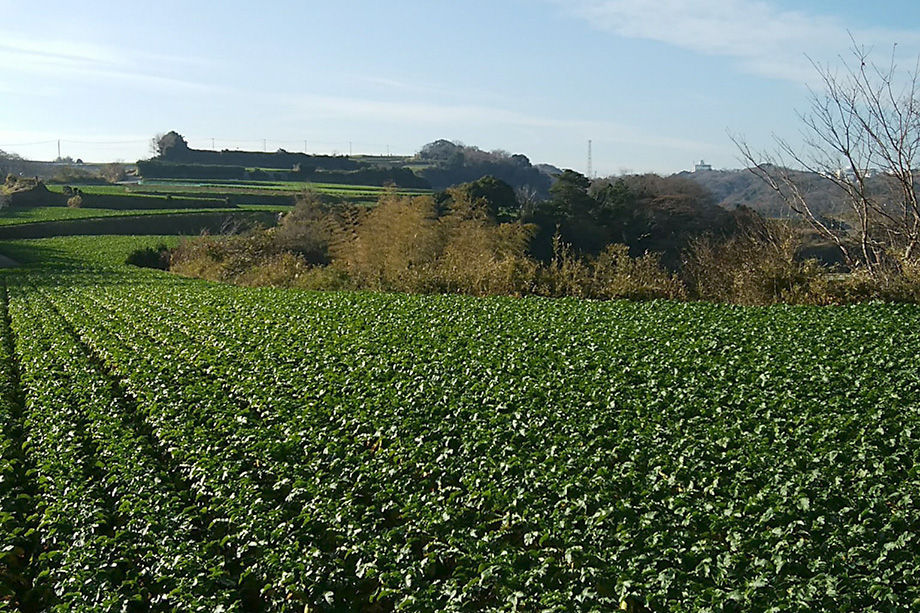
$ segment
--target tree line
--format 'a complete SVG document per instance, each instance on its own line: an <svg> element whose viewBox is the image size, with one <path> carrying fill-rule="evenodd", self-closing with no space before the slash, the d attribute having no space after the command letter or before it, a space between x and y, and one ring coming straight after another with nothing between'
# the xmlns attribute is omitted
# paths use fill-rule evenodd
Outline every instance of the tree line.
<svg viewBox="0 0 920 613"><path fill-rule="evenodd" d="M426 196L406 196L390 191L373 208L328 202L316 193L305 193L277 227L233 236L199 237L186 240L168 255L170 269L181 274L246 285L268 285L323 290L360 290L501 295L573 296L600 299L687 299L752 304L792 303L827 304L873 299L917 301L920 297L920 274L906 274L881 282L854 270L845 270L808 257L803 248L811 233L806 226L785 220L769 220L744 207L730 211L715 205L711 196L696 183L680 176L633 175L592 181L571 169L559 174L546 201L522 201L509 184L489 176Z"/></svg>

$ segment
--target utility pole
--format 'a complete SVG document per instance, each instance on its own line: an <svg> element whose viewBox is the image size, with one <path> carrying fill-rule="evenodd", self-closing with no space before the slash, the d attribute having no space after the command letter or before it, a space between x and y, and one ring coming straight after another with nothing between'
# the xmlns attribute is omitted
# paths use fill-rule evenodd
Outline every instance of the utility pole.
<svg viewBox="0 0 920 613"><path fill-rule="evenodd" d="M61 160L62 159L61 154L61 142L59 138L57 141L57 160Z"/></svg>
<svg viewBox="0 0 920 613"><path fill-rule="evenodd" d="M592 141L588 139L588 146L587 169L587 175L589 179L593 178L592 175L593 170L592 169Z"/></svg>

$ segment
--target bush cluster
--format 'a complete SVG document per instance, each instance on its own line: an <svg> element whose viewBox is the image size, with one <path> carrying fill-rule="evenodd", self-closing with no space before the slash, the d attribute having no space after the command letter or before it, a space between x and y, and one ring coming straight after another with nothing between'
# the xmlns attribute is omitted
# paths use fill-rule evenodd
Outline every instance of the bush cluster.
<svg viewBox="0 0 920 613"><path fill-rule="evenodd" d="M251 286L291 287L318 290L356 290L522 296L577 297L593 299L686 299L752 305L783 303L828 305L870 300L920 302L920 263L900 261L883 275L840 270L800 256L804 239L793 226L752 216L732 235L698 234L683 251L678 267L665 265L659 252L633 256L627 244L611 243L596 253L576 249L560 232L553 237L551 257L540 259L531 253L535 237L544 229L520 220L499 222L492 203L459 186L439 196L410 197L390 192L374 208L324 204L316 195L305 195L276 228L234 236L202 237L186 240L171 254L170 269L180 274Z"/></svg>
<svg viewBox="0 0 920 613"><path fill-rule="evenodd" d="M325 205L314 196L303 197L277 228L236 236L200 237L183 241L171 256L171 269L180 274L246 285L265 285L314 289L351 289L424 293L459 293L479 296L492 295L583 296L593 298L681 298L687 295L681 280L661 266L658 256L650 255L632 259L624 245L612 245L596 257L579 255L557 236L551 261L540 262L528 253L536 228L531 224L497 221L484 200L471 198L466 191L449 189L449 200L440 202L431 196L411 197L389 192L374 209Z"/></svg>

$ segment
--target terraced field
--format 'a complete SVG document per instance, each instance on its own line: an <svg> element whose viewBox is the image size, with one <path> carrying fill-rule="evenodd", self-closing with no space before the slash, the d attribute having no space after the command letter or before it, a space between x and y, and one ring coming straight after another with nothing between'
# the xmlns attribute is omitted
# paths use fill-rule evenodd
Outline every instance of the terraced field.
<svg viewBox="0 0 920 613"><path fill-rule="evenodd" d="M4 546L0 608L28 610L323 611L457 610L808 611L908 611L920 608L920 307L871 304L844 308L749 308L666 302L645 303L327 293L242 289L186 280L121 264L131 247L161 239L51 239L0 245L0 250L26 266L1 272L0 415L6 437L0 441L0 532Z"/></svg>
<svg viewBox="0 0 920 613"><path fill-rule="evenodd" d="M277 222L277 216L291 210L300 194L310 191L364 206L373 206L390 188L369 186L297 182L184 181L180 180L162 181L150 180L141 184L123 185L78 185L86 206L72 208L63 206L63 202L48 202L46 206L10 207L0 210L0 240L55 236L168 233L179 235L195 235L203 231L211 233L221 232L224 227L246 228L254 225L270 226ZM399 189L397 193L411 195L430 193L426 190ZM54 194L63 194L66 188L62 185L53 185L48 188Z"/></svg>
<svg viewBox="0 0 920 613"><path fill-rule="evenodd" d="M152 196L172 195L193 198L229 198L246 204L247 197L288 195L292 197L307 191L339 197L352 202L375 202L383 195L394 189L397 193L407 195L421 195L432 193L428 189L390 188L378 186L296 181L264 181L149 179L141 183L129 185L94 185L80 186L81 191L90 194ZM61 193L63 186L52 186L50 190Z"/></svg>
<svg viewBox="0 0 920 613"><path fill-rule="evenodd" d="M36 207L24 209L7 210L0 214L0 226L28 224L44 222L52 222L119 217L138 217L154 215L172 216L187 215L200 215L203 211L191 209L106 209L51 207ZM233 208L222 208L204 209L209 214L234 213L245 211L283 212L292 208L254 205L241 205Z"/></svg>

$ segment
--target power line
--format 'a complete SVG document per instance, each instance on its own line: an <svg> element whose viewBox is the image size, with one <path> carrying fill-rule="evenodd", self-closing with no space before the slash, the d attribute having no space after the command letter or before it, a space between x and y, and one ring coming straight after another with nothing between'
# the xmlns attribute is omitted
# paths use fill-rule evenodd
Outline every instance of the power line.
<svg viewBox="0 0 920 613"><path fill-rule="evenodd" d="M53 144L57 142L56 140L50 140L48 141L34 142L30 143L8 144L0 144L0 147L18 147L33 146Z"/></svg>
<svg viewBox="0 0 920 613"><path fill-rule="evenodd" d="M217 150L222 149L249 150L266 152L270 149L278 148L294 150L302 147L302 151L309 154L311 148L316 155L328 155L323 151L331 151L334 156L346 151L350 155L395 155L412 155L417 148L383 143L370 143L345 140L337 141L327 141L308 139L275 139L267 138L235 139L210 136L206 137L185 137L193 148ZM81 140L63 138L40 141L0 144L0 149L16 150L21 148L50 147L49 154L53 155L56 146L59 159L63 152L77 147L84 148L110 149L119 147L132 148L148 145L152 139L136 140Z"/></svg>
<svg viewBox="0 0 920 613"><path fill-rule="evenodd" d="M225 150L246 150L266 152L272 149L280 148L291 151L299 150L305 153L312 149L344 151L351 155L393 155L393 151L409 151L408 155L413 154L416 149L387 143L373 143L354 141L326 141L310 139L279 139L265 138L235 139L207 136L209 137L188 136L186 140L191 148L197 148L208 149L212 151Z"/></svg>
<svg viewBox="0 0 920 613"><path fill-rule="evenodd" d="M150 142L150 139L142 140L118 141L80 141L61 139L60 142L68 144L100 145L116 145L139 144L146 144Z"/></svg>

